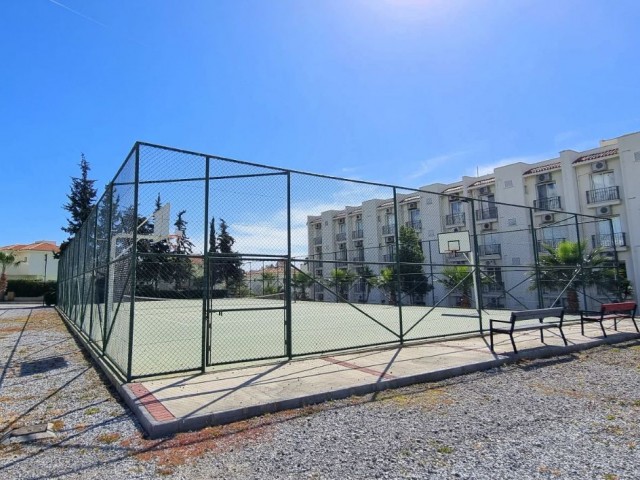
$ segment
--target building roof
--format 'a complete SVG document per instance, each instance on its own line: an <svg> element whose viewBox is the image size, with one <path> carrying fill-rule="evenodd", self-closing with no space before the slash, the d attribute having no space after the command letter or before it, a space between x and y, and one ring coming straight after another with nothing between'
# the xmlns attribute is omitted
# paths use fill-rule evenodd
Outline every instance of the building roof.
<svg viewBox="0 0 640 480"><path fill-rule="evenodd" d="M572 164L575 164L595 160L611 156L618 155L620 149L616 148L611 149L596 153L580 157L572 162Z"/></svg>
<svg viewBox="0 0 640 480"><path fill-rule="evenodd" d="M444 190L442 193L449 193L463 190L463 185L455 185Z"/></svg>
<svg viewBox="0 0 640 480"><path fill-rule="evenodd" d="M0 251L34 251L55 252L55 253L59 252L59 247L57 246L55 241L47 240L39 240L30 244L16 244L0 247Z"/></svg>
<svg viewBox="0 0 640 480"><path fill-rule="evenodd" d="M495 177L479 180L469 185L469 188L481 186L495 183Z"/></svg>
<svg viewBox="0 0 640 480"><path fill-rule="evenodd" d="M524 172L523 175L537 174L553 170L560 169L561 167L561 163L559 162L549 164L540 166L532 168Z"/></svg>

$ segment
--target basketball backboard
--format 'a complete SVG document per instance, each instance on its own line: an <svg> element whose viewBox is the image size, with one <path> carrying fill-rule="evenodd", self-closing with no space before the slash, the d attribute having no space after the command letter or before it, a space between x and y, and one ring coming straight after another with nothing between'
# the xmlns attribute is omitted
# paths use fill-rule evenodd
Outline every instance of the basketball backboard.
<svg viewBox="0 0 640 480"><path fill-rule="evenodd" d="M463 231L439 233L438 236L439 254L457 253L471 252L469 231L465 230Z"/></svg>

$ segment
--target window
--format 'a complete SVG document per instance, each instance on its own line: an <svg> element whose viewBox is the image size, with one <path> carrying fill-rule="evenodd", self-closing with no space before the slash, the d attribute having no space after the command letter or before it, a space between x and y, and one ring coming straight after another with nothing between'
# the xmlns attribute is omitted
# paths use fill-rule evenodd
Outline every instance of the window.
<svg viewBox="0 0 640 480"><path fill-rule="evenodd" d="M387 213L385 219L385 224L390 227L395 226L395 215L392 213Z"/></svg>
<svg viewBox="0 0 640 480"><path fill-rule="evenodd" d="M557 197L557 191L555 182L549 182L551 183L538 184L536 188L537 188L538 199L541 200Z"/></svg>
<svg viewBox="0 0 640 480"><path fill-rule="evenodd" d="M460 201L453 201L450 203L451 213L453 215L459 214L463 213L463 209L462 202Z"/></svg>
<svg viewBox="0 0 640 480"><path fill-rule="evenodd" d="M362 224L362 220L361 218L357 218L355 224L355 231L357 231L359 232L363 230Z"/></svg>
<svg viewBox="0 0 640 480"><path fill-rule="evenodd" d="M409 212L410 221L412 225L416 225L418 223L420 215L420 210L416 208L414 209L410 209Z"/></svg>
<svg viewBox="0 0 640 480"><path fill-rule="evenodd" d="M615 186L614 172L603 172L601 173L595 173L591 175L591 181L592 189L602 189L610 187Z"/></svg>

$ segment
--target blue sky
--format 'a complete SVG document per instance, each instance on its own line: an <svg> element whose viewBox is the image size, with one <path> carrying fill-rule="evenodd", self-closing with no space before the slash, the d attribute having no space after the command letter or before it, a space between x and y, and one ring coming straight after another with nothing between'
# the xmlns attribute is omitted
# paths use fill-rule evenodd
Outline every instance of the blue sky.
<svg viewBox="0 0 640 480"><path fill-rule="evenodd" d="M83 151L100 192L113 177L136 139L283 167L410 186L450 181L500 163L549 159L565 148L583 149L595 147L598 140L640 130L640 28L640 3L634 1L458 0L190 1L6 0L1 7L2 74L0 80L0 160L3 179L1 245L47 239L63 240L67 214L62 208Z"/></svg>

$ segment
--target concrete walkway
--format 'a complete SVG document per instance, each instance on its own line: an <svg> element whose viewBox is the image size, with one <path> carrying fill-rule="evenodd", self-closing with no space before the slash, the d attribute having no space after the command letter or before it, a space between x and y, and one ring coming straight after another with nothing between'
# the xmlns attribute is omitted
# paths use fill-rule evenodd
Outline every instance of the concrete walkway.
<svg viewBox="0 0 640 480"><path fill-rule="evenodd" d="M608 343L616 343L639 337L630 321L621 321L617 332L610 326L606 340L597 324L591 324L586 327L585 336L581 335L579 324L566 325L564 329L569 345L565 347L559 335L551 330L545 331L546 344L541 344L538 331L522 332L515 337L519 353L514 355L508 335L497 335L495 354L490 351L487 337L477 337L408 345L400 348L361 351L244 367L239 367L185 376L148 380L116 386L151 438L159 437L212 425L224 424L254 416L330 400L423 382L435 381L463 374L492 368L524 358L536 358L563 355Z"/></svg>

